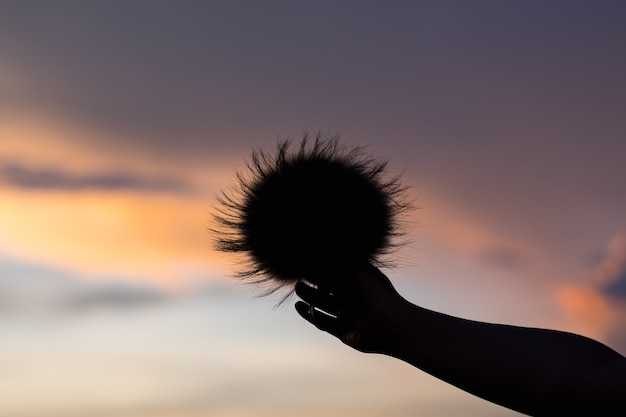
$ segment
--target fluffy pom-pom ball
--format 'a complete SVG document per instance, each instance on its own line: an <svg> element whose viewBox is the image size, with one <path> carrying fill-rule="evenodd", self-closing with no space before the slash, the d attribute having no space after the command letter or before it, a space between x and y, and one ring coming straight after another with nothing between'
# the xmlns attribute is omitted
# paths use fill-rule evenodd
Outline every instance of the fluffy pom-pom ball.
<svg viewBox="0 0 626 417"><path fill-rule="evenodd" d="M243 255L237 275L253 282L269 284L269 293L282 289L292 290L295 283L303 279L315 283L350 272L365 264L385 266L389 263L386 258L400 243L396 240L400 235L398 217L410 206L405 195L406 188L401 185L398 176L389 176L386 171L387 161L376 159L360 147L349 148L341 145L337 136L325 137L318 133L314 138L306 133L298 146L289 140L280 141L274 154L254 149L245 171L237 173L237 184L219 195L214 217L217 250Z"/></svg>

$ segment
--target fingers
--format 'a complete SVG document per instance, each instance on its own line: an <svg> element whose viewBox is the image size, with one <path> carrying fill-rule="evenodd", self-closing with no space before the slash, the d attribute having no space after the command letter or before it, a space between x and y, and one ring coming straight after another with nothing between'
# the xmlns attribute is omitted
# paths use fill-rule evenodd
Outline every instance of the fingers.
<svg viewBox="0 0 626 417"><path fill-rule="evenodd" d="M321 285L311 284L304 280L296 284L295 292L303 300L296 303L295 307L299 315L319 329L329 333L355 349L366 352L381 351L379 345L387 332L385 328L386 320L380 319L381 315L386 317L403 300L395 290L390 280L376 266L368 265L345 276L340 280L324 280Z"/></svg>
<svg viewBox="0 0 626 417"><path fill-rule="evenodd" d="M295 305L297 312L306 320L322 331L325 331L337 337L341 337L341 332L337 318L327 314L318 309L313 305L299 300Z"/></svg>
<svg viewBox="0 0 626 417"><path fill-rule="evenodd" d="M335 295L330 292L314 287L303 282L296 283L295 291L298 296L309 305L313 305L318 309L336 317L338 314L338 304Z"/></svg>
<svg viewBox="0 0 626 417"><path fill-rule="evenodd" d="M296 294L304 301L298 301L295 305L297 312L306 320L311 323L319 329L327 332L341 339L343 337L345 320L339 318L340 315L338 301L338 297L334 294L322 288L313 286L304 282L299 282L295 288Z"/></svg>

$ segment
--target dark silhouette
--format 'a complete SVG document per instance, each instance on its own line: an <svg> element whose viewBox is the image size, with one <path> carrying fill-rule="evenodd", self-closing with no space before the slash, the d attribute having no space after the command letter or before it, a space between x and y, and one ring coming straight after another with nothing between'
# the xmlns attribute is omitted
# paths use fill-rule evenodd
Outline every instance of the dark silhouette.
<svg viewBox="0 0 626 417"><path fill-rule="evenodd" d="M291 290L299 279L317 276L330 269L348 271L361 264L368 263L380 266L386 264L384 258L398 245L394 239L398 234L398 215L409 207L398 177L388 177L386 170L387 163L369 156L363 148L340 146L337 136L324 137L320 132L313 137L306 134L299 145L294 148L289 140L279 142L275 153L269 154L259 150L253 152L246 171L237 175L238 182L235 187L218 197L216 240L218 250L244 255L239 275L254 282L270 283L270 291L285 287Z"/></svg>
<svg viewBox="0 0 626 417"><path fill-rule="evenodd" d="M373 266L367 265L339 280L332 280L333 286L323 284L315 285L302 281L296 285L296 294L304 301L298 301L295 306L299 314L317 327L337 337L346 344L362 352L379 353L398 358L430 374L477 396L517 411L535 416L626 416L626 358L601 343L575 334L543 329L519 327L470 321L427 310L412 304L399 295L386 276Z"/></svg>
<svg viewBox="0 0 626 417"><path fill-rule="evenodd" d="M359 351L385 354L398 358L477 396L520 412L538 416L626 415L626 359L600 342L569 333L470 321L427 310L412 304L399 295L385 275L376 268L386 264L383 258L397 246L398 216L410 207L398 177L387 177L385 162L365 154L363 148L340 147L337 136L325 138L318 133L312 142L306 133L298 149L291 150L289 141L279 142L275 155L254 150L246 172L237 174L238 184L218 198L220 205L215 216L218 249L244 256L239 276L255 283L270 283L269 293L282 288L293 289L302 300L296 303L296 309L305 319Z"/></svg>

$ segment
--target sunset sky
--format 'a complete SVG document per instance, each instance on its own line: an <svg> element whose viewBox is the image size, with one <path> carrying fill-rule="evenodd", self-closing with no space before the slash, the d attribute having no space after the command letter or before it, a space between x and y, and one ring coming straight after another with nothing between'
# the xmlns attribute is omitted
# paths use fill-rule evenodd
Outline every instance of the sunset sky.
<svg viewBox="0 0 626 417"><path fill-rule="evenodd" d="M517 414L473 397L395 359L358 353L304 322L289 303L275 309L276 298L257 298L257 292L232 280L233 260L213 250L209 226L217 192L227 188L253 148L273 149L278 139L301 137L304 131L338 133L346 145L364 146L402 177L418 207L404 225L411 242L396 254L400 267L385 272L408 300L431 309L475 320L567 330L593 337L626 354L626 3L621 1L205 1L2 1L0 8L0 415L15 417L123 417L407 416L513 416Z"/></svg>

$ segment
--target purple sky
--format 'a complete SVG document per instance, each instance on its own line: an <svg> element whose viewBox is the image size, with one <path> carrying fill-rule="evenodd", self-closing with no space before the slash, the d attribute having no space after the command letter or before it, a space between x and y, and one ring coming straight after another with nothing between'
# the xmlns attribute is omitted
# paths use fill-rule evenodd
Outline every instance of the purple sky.
<svg viewBox="0 0 626 417"><path fill-rule="evenodd" d="M626 177L626 3L619 1L329 1L213 2L147 1L3 1L0 7L0 316L23 336L12 338L16 354L31 342L53 343L54 337L20 318L41 301L45 315L65 305L100 303L115 309L135 296L146 316L125 324L170 323L146 339L158 341L160 332L178 334L184 342L163 345L162 358L188 354L213 364L190 345L204 346L210 338L239 340L242 334L209 325L205 336L194 323L185 334L176 321L235 312L227 303L202 309L192 294L227 278L227 262L212 251L204 233L214 194L229 184L252 146L273 147L277 138L298 137L305 131L339 132L345 143L368 146L376 156L390 159L392 171L401 172L421 208L412 219L423 227L410 231L416 241L400 254L406 266L389 273L407 298L431 308L476 319L560 328L591 335L626 353L626 188L623 182ZM124 334L124 312L101 321L71 310L64 318L71 330L64 339L68 353L92 337L102 337L102 355L117 348L129 362L134 348L106 336ZM435 387L440 399L426 406L426 397L403 404L401 413L414 410L448 416L473 406L477 415L487 415L481 400L460 397L428 378L414 388ZM305 327L290 308L276 312L275 332L296 330L293 349L276 349L275 366L287 374L302 343L326 343L323 335ZM29 380L33 358L51 366L54 361L38 351L21 357L23 388L0 378L16 395L10 412L34 413L24 399L34 385L44 393L47 386ZM136 373L136 396L147 403L168 391L176 404L196 401L165 384L150 388L143 368ZM354 361L343 371L331 345L323 345L330 364L324 371L346 376L353 384L363 380ZM80 393L79 382L59 393L58 411L63 416ZM380 415L388 415L393 390L367 385L379 395ZM246 336L244 344L272 347L271 340L255 333ZM251 301L245 312L253 316L274 303L267 299L265 304ZM243 320L232 327L246 333L260 324ZM245 417L246 413L225 400L220 408ZM341 409L341 401L324 396L327 409ZM102 385L113 384L115 373L104 373ZM372 374L384 373L387 365L376 362ZM255 377L260 385L270 372L261 369ZM207 382L198 376L183 391ZM18 360L0 352L0 363ZM234 347L224 341L218 356ZM246 362L244 351L230 363ZM95 396L91 408L107 403ZM80 382L82 373L74 369L72 378ZM418 370L398 371L402 378ZM258 405L251 394L246 406ZM217 383L210 394L221 392Z"/></svg>

